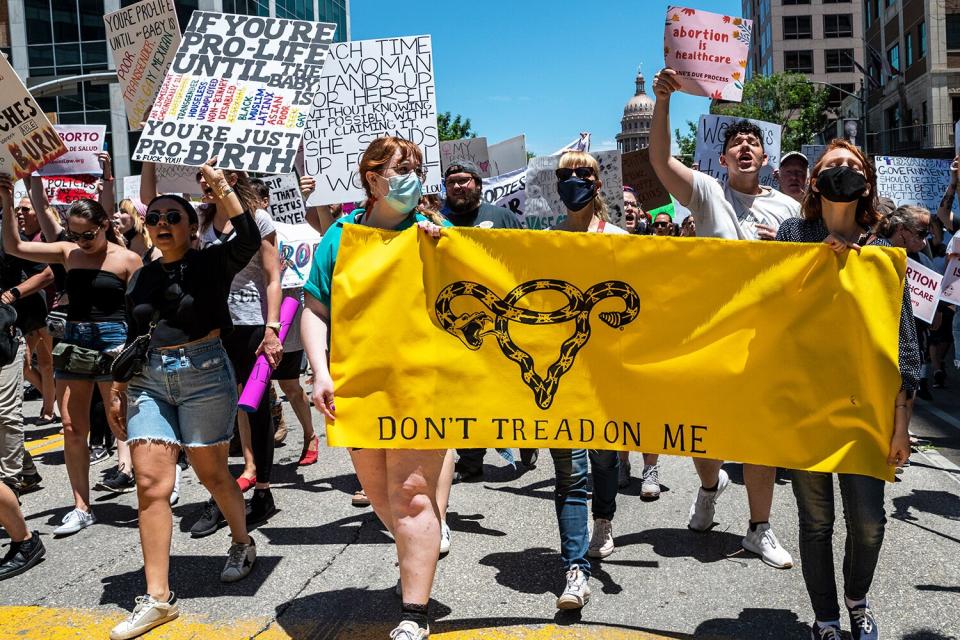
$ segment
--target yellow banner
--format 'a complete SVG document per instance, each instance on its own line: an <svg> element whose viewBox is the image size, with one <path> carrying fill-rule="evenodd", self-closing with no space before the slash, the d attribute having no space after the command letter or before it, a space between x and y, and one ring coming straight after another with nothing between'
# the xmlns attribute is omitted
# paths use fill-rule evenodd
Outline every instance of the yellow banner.
<svg viewBox="0 0 960 640"><path fill-rule="evenodd" d="M398 234L346 224L333 281L331 359L338 419L326 428L330 445L369 448L538 447L618 449L704 457L801 469L864 474L892 481L894 471L885 464L893 428L894 401L899 388L898 335L905 267L903 250L871 248L839 258L823 245L628 236L561 232L446 229L438 242L413 229Z"/></svg>

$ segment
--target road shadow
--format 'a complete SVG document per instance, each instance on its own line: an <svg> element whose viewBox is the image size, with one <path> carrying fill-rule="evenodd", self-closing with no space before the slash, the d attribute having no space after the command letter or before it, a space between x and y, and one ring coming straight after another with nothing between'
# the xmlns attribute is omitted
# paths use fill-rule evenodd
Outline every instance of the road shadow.
<svg viewBox="0 0 960 640"><path fill-rule="evenodd" d="M480 521L485 519L485 516L481 514L463 514L453 511L448 511L446 520L448 525L452 531L481 535L496 537L502 537L507 536L506 532L495 529L484 527Z"/></svg>
<svg viewBox="0 0 960 640"><path fill-rule="evenodd" d="M268 538L270 545L336 545L359 544L393 544L393 540L387 533L381 521L370 510L327 523L296 527L270 527L269 523L258 528L259 533Z"/></svg>
<svg viewBox="0 0 960 640"><path fill-rule="evenodd" d="M496 580L498 584L517 592L535 594L559 594L564 587L565 574L559 553L555 550L542 547L537 547L520 551L500 552L489 554L481 559L479 564L497 569Z"/></svg>
<svg viewBox="0 0 960 640"><path fill-rule="evenodd" d="M620 548L636 545L650 545L654 553L660 557L673 558L690 557L702 563L712 563L743 554L741 544L742 536L723 531L696 532L686 528L657 528L614 537L616 546Z"/></svg>
<svg viewBox="0 0 960 640"><path fill-rule="evenodd" d="M487 486L484 488L494 491L501 492L516 496L536 498L553 501L555 481L552 477L547 479L537 481L525 486L520 487L506 486Z"/></svg>
<svg viewBox="0 0 960 640"><path fill-rule="evenodd" d="M92 502L92 508L97 520L93 527L103 525L122 528L138 528L138 513L136 507L116 502ZM60 525L64 516L74 508L70 506L60 506L42 511L33 513L26 517L27 521L37 520L45 518L45 524L51 527L55 527Z"/></svg>
<svg viewBox="0 0 960 640"><path fill-rule="evenodd" d="M958 640L958 636L954 635L946 635L939 631L927 628L924 628L911 631L901 636L901 640Z"/></svg>
<svg viewBox="0 0 960 640"><path fill-rule="evenodd" d="M910 494L893 498L892 503L895 511L890 516L905 521L916 521L920 519L911 514L911 510L943 517L950 520L960 521L960 495L944 491L920 489L914 489Z"/></svg>
<svg viewBox="0 0 960 640"><path fill-rule="evenodd" d="M808 640L810 636L810 626L800 620L795 612L783 609L745 608L740 613L737 619L717 618L705 621L698 625L694 633L694 638L749 638L753 640Z"/></svg>
<svg viewBox="0 0 960 640"><path fill-rule="evenodd" d="M915 585L915 590L924 591L954 593L960 594L960 586L955 585L947 586L941 585L924 584L920 585Z"/></svg>

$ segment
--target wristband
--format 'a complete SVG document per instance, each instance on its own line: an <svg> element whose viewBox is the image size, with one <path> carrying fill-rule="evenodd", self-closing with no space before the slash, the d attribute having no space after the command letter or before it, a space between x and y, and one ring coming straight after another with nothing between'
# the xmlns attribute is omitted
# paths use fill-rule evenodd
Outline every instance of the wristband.
<svg viewBox="0 0 960 640"><path fill-rule="evenodd" d="M270 322L265 324L265 327L272 329L274 329L279 335L279 332L282 326L280 322Z"/></svg>
<svg viewBox="0 0 960 640"><path fill-rule="evenodd" d="M14 297L16 301L20 299L22 294L21 293L19 289L15 286L10 288L9 291Z"/></svg>

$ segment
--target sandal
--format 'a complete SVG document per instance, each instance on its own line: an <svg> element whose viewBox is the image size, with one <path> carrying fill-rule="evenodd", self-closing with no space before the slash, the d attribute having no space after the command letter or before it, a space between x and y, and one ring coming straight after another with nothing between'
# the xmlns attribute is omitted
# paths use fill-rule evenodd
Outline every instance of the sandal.
<svg viewBox="0 0 960 640"><path fill-rule="evenodd" d="M35 422L35 425L44 426L59 423L61 419L55 414L48 417L39 416Z"/></svg>
<svg viewBox="0 0 960 640"><path fill-rule="evenodd" d="M307 443L298 462L298 466L306 466L311 465L317 462L318 456L319 440L318 435L315 434Z"/></svg>
<svg viewBox="0 0 960 640"><path fill-rule="evenodd" d="M366 495L363 489L361 489L354 493L351 501L352 505L356 507L366 507L370 505L370 500Z"/></svg>
<svg viewBox="0 0 960 640"><path fill-rule="evenodd" d="M236 479L236 481L242 493L245 493L256 485L256 478L251 479L241 476Z"/></svg>

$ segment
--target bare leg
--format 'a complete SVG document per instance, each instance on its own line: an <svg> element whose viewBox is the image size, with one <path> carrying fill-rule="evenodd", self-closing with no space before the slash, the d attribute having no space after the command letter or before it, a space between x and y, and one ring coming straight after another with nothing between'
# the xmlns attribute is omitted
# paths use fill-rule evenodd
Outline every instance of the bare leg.
<svg viewBox="0 0 960 640"><path fill-rule="evenodd" d="M701 482L702 487L707 488L712 488L718 485L719 479L719 473L724 461L701 458L693 458L693 462Z"/></svg>
<svg viewBox="0 0 960 640"><path fill-rule="evenodd" d="M0 524L7 533L12 541L17 542L25 541L31 537L22 513L16 496L13 491L4 483L0 481Z"/></svg>
<svg viewBox="0 0 960 640"><path fill-rule="evenodd" d="M41 417L46 418L54 416L54 405L57 397L54 378L52 352L52 339L47 328L41 328L26 335L26 342L29 349L25 363L25 376L29 371L37 376L40 386L36 385L32 378L28 378L35 387L40 390L43 398L41 413ZM37 369L32 369L30 353L37 354Z"/></svg>
<svg viewBox="0 0 960 640"><path fill-rule="evenodd" d="M175 467L179 451L179 446L149 442L138 442L129 448L137 470L136 477L139 517L139 529L147 588L147 592L155 599L165 601L169 596L169 562L172 531L172 515L169 502L175 480Z"/></svg>
<svg viewBox="0 0 960 640"><path fill-rule="evenodd" d="M743 470L744 482L746 486L751 517L752 522L769 522L776 477L776 468L749 464L743 464Z"/></svg>
<svg viewBox="0 0 960 640"><path fill-rule="evenodd" d="M228 469L228 443L218 445L199 447L191 447L187 449L188 458L198 478L211 494L228 524L234 542L249 543L250 539L247 533L245 509L243 495Z"/></svg>
<svg viewBox="0 0 960 640"><path fill-rule="evenodd" d="M644 465L657 465L659 458L659 454L643 453Z"/></svg>
<svg viewBox="0 0 960 640"><path fill-rule="evenodd" d="M87 440L90 428L89 417L94 383L89 380L58 380L56 385L64 432L64 456L76 508L89 512L89 449Z"/></svg>
<svg viewBox="0 0 960 640"><path fill-rule="evenodd" d="M237 421L241 442L244 461L244 469L240 476L252 480L256 478L256 467L252 447L252 435L249 420L245 412L241 411L237 415Z"/></svg>
<svg viewBox="0 0 960 640"><path fill-rule="evenodd" d="M118 466L118 470L128 474L132 474L134 470L134 466L130 448L124 440L115 440L117 446ZM110 398L112 382L99 382L98 386L102 398ZM111 422L110 412L107 410L107 419Z"/></svg>
<svg viewBox="0 0 960 640"><path fill-rule="evenodd" d="M455 471L455 458L454 449L449 449L446 454L438 481L437 488L436 501L439 511L441 521L445 521L452 484Z"/></svg>
<svg viewBox="0 0 960 640"><path fill-rule="evenodd" d="M303 438L305 447L315 435L310 407L307 397L300 384L300 380L280 380L278 383L283 393L290 403L303 430Z"/></svg>
<svg viewBox="0 0 960 640"><path fill-rule="evenodd" d="M378 517L391 534L395 535L390 509L387 488L386 461L386 450L380 449L349 450L359 480L364 491L370 501L370 505Z"/></svg>

